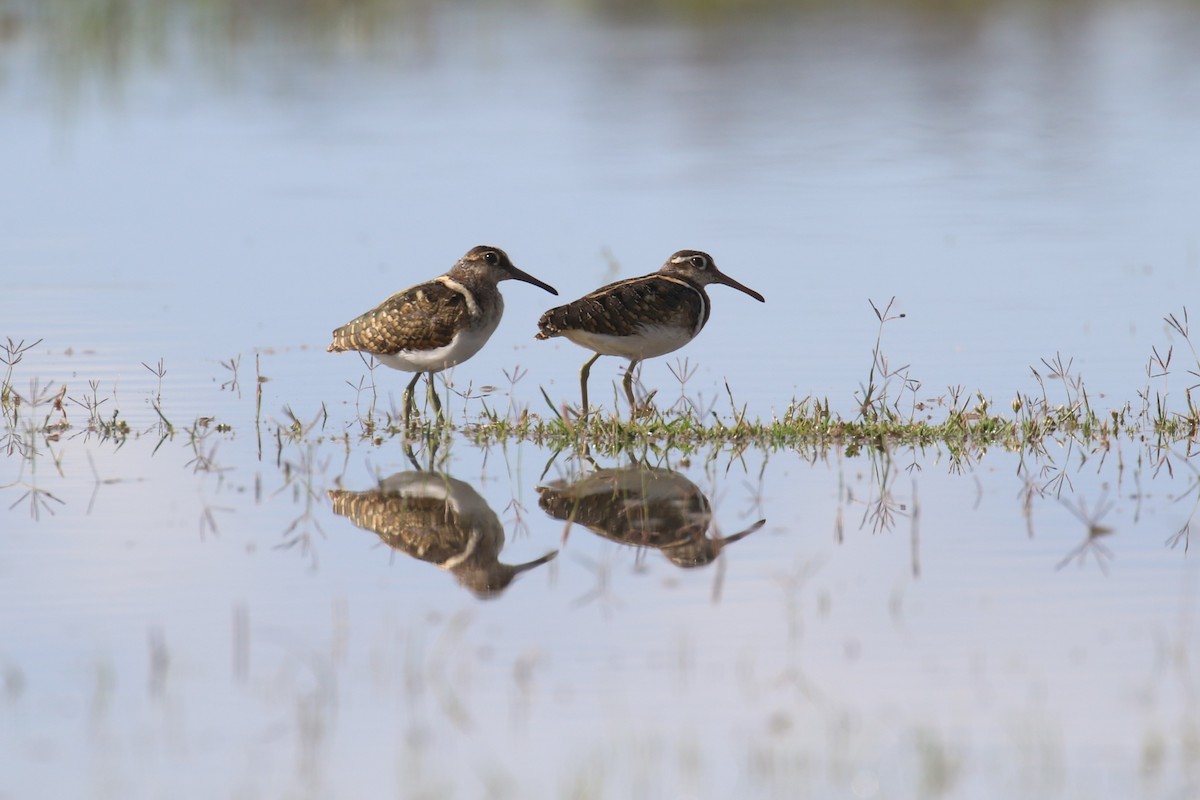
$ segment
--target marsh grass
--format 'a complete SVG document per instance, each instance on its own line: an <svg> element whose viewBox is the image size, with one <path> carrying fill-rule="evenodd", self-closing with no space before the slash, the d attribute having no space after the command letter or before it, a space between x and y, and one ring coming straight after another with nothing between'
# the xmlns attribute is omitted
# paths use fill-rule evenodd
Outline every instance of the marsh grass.
<svg viewBox="0 0 1200 800"><path fill-rule="evenodd" d="M944 447L954 458L971 459L996 446L1011 451L1044 451L1047 441L1074 442L1093 451L1102 451L1122 437L1161 447L1184 443L1192 454L1200 424L1195 383L1184 388L1182 408L1172 407L1167 386L1174 349L1153 353L1147 366L1147 383L1137 398L1109 410L1095 407L1072 359L1057 353L1029 369L1037 389L1015 393L1008 414L981 393L954 386L934 399L919 399L921 382L912 376L909 365L894 367L883 350L885 327L903 319L890 302L883 308L870 304L880 325L866 376L854 398L857 414L847 417L833 411L830 398L793 399L782 412L767 419L751 418L726 382L724 402L705 405L688 398L685 387L693 371L686 362L670 370L680 384L680 399L664 411L651 408L640 416L625 419L616 414L592 413L585 418L568 406L556 406L544 388L541 393L551 414L500 415L485 407L482 416L461 429L476 442L529 441L556 449L587 447L611 454L640 443L652 443L659 448L687 450L714 445L776 449L840 448L852 456L865 447ZM1185 374L1200 378L1200 356L1191 342L1186 310L1165 320L1187 344L1194 363Z"/></svg>
<svg viewBox="0 0 1200 800"><path fill-rule="evenodd" d="M629 417L595 408L585 417L538 386L545 407L540 413L517 399L517 385L528 379L528 369L518 365L502 370L508 385L458 389L443 380L446 399L460 405L460 423L438 424L426 413L405 426L400 409L382 407L375 381L375 364L365 360L367 371L357 382L346 382L355 393L353 422L338 433L323 402L311 419L303 419L285 403L281 420L264 414L264 385L269 381L256 354L253 422L261 461L264 434L275 439L277 457L286 444L329 438L366 441L378 446L397 438L409 443L446 441L457 433L479 445L529 442L552 449L613 454L647 449L687 454L703 448L794 450L815 454L834 449L851 457L865 450L938 448L949 454L953 467L966 468L993 447L1049 460L1050 441L1071 453L1103 456L1121 439L1145 444L1160 461L1156 468L1173 469L1172 448L1189 458L1194 454L1200 428L1200 353L1192 340L1187 309L1164 318L1169 334L1178 341L1152 351L1145 368L1146 381L1133 398L1113 408L1097 408L1072 359L1057 352L1029 368L1034 388L1015 392L1006 409L982 394L957 385L930 399L907 363L897 367L883 346L888 329L906 318L894 310L894 299L883 305L870 304L878 329L850 415L840 414L829 397L794 399L767 419L751 416L728 382L707 398L692 390L696 366L687 358L669 367L678 384L678 398L657 408L650 404ZM26 390L17 390L17 376L29 351L39 343L7 339L0 347L0 403L5 451L27 456L41 444L79 435L123 445L129 438L157 437L156 448L182 435L193 443L199 435L236 434L235 426L208 413L187 424L176 424L164 409L167 371L163 360L142 365L157 379L148 402L156 417L148 428L135 429L122 417L115 385L110 396L103 396L97 380L87 382L88 391L75 396L62 387L31 380ZM227 374L220 391L240 395L238 355L220 363ZM83 409L85 419L67 415L70 408Z"/></svg>

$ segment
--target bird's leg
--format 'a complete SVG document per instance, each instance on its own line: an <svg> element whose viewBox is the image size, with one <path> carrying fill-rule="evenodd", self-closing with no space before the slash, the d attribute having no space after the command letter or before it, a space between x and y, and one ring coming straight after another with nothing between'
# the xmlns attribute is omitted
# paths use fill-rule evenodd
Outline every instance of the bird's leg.
<svg viewBox="0 0 1200 800"><path fill-rule="evenodd" d="M407 428L410 422L412 413L415 409L415 402L413 398L413 394L415 386L422 373L417 372L412 380L407 386L403 394L403 401L404 409L403 416L404 426Z"/></svg>
<svg viewBox="0 0 1200 800"><path fill-rule="evenodd" d="M427 385L429 398L436 412L438 423L442 424L444 420L441 403L435 386L434 377L434 373L431 372L427 374Z"/></svg>
<svg viewBox="0 0 1200 800"><path fill-rule="evenodd" d="M638 410L632 387L632 381L634 370L639 362L638 360L632 360L627 368L623 383L625 391L630 407L631 420L637 416Z"/></svg>
<svg viewBox="0 0 1200 800"><path fill-rule="evenodd" d="M411 441L406 439L403 446L404 452L406 456L417 471L421 471L422 468L415 456L412 447Z"/></svg>
<svg viewBox="0 0 1200 800"><path fill-rule="evenodd" d="M588 392L587 385L591 367L600 356L601 354L597 353L583 365L580 371L581 383L581 396L582 400L581 413L581 417L586 418L588 414Z"/></svg>

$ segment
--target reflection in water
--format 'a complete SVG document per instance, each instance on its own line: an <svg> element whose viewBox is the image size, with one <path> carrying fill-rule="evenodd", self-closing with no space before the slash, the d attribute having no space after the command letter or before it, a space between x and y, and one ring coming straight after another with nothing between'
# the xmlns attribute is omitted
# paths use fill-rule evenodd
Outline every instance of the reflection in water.
<svg viewBox="0 0 1200 800"><path fill-rule="evenodd" d="M1114 504L1103 499L1099 500L1090 512L1084 497L1078 497L1077 507L1073 507L1064 500L1059 499L1067 509L1082 523L1086 526L1087 533L1083 542L1069 552L1056 566L1056 570L1060 570L1073 561L1077 561L1081 566L1085 564L1089 553L1094 559L1096 564L1104 574L1108 574L1107 563L1113 559L1114 553L1100 540L1114 532L1113 528L1100 524L1102 519L1112 510Z"/></svg>
<svg viewBox="0 0 1200 800"><path fill-rule="evenodd" d="M712 563L724 547L761 528L766 520L759 520L745 530L727 537L710 538L706 535L712 521L711 505L701 489L684 476L671 470L643 467L619 469L600 469L574 481L560 480L538 487L540 507L554 518L581 524L604 537L620 543L659 549L674 564L687 569Z"/></svg>
<svg viewBox="0 0 1200 800"><path fill-rule="evenodd" d="M460 584L482 599L496 597L506 589L518 574L548 562L558 554L553 551L535 560L517 565L502 564L498 559L505 542L503 525L485 500L468 484L438 472L412 471L397 473L383 480L377 488L367 491L329 490L334 512L346 517L356 525L375 533L389 546L414 558L434 564L452 573Z"/></svg>

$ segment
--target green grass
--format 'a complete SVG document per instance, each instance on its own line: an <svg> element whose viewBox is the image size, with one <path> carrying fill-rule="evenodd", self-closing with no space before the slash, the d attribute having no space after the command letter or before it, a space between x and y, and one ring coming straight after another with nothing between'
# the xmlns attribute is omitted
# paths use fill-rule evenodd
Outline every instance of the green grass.
<svg viewBox="0 0 1200 800"><path fill-rule="evenodd" d="M865 446L905 445L918 447L941 444L952 452L962 450L984 451L994 446L1012 451L1042 446L1048 439L1069 438L1103 448L1118 436L1172 443L1196 438L1198 421L1195 414L1180 414L1161 409L1149 420L1133 412L1130 405L1100 414L1082 403L1053 405L1024 401L1012 416L990 412L987 401L959 406L953 399L939 401L934 408L923 406L915 417L903 417L892 414L845 418L830 411L829 401L804 400L792 402L781 415L767 419L749 419L739 413L704 420L689 412L658 413L632 420L594 414L586 420L560 416L545 418L530 413L517 418L493 417L465 425L464 432L479 444L513 441L528 441L560 450L587 444L602 451L616 451L637 443L652 443L665 448L688 450L716 444L773 449L805 447L840 447L850 454Z"/></svg>
<svg viewBox="0 0 1200 800"><path fill-rule="evenodd" d="M1187 310L1165 317L1168 327L1180 337L1187 364L1180 368L1175 346L1153 351L1146 364L1146 382L1130 400L1111 408L1095 407L1081 378L1073 372L1073 361L1057 354L1030 370L1038 388L1032 392L1015 391L1012 400L1000 405L981 394L953 388L935 399L924 398L909 366L894 367L882 349L885 330L900 319L889 304L882 309L872 304L879 328L864 377L846 415L836 412L830 398L793 399L782 412L765 419L751 416L727 383L721 401L704 407L686 395L687 383L695 370L685 361L672 370L680 384L680 398L671 408L657 409L648 397L636 416L596 410L586 417L541 389L546 411L539 413L513 403L511 388L527 374L521 367L503 371L511 386L503 412L489 403L497 387L460 393L466 408L478 401L478 409L459 425L436 426L427 415L405 428L396 413L378 409L372 368L368 380L350 384L356 393L355 416L342 431L331 422L324 403L312 419L301 419L285 404L281 421L264 419L262 387L268 381L256 359L254 427L261 447L264 430L278 445L326 438L382 444L393 439L436 442L457 433L480 445L529 442L557 450L586 450L604 453L650 448L688 453L701 448L839 450L851 456L864 448L942 447L954 458L977 458L993 447L1012 451L1043 450L1049 442L1073 441L1093 451L1103 451L1121 438L1160 448L1187 443L1189 456L1200 432L1200 355L1191 341ZM130 437L157 436L159 443L184 433L193 441L216 433L235 435L235 426L205 414L189 425L175 425L163 409L165 364L144 365L158 379L149 404L158 418L147 430L134 430L122 416L115 397L100 398L97 381L89 382L90 393L73 397L62 387L30 381L27 390L18 390L13 376L35 343L10 340L0 345L0 414L10 452L16 441L83 433L122 444ZM221 364L234 375L221 390L239 393L236 357ZM68 418L67 407L84 409L85 421ZM1182 373L1186 386L1168 391Z"/></svg>
<svg viewBox="0 0 1200 800"><path fill-rule="evenodd" d="M1030 370L1039 388L1035 394L1015 392L1007 410L999 410L982 393L968 394L959 387L935 399L919 399L920 383L912 377L908 366L893 367L881 347L886 326L904 317L891 314L891 303L882 309L872 304L879 326L867 373L854 399L857 413L846 417L832 410L829 398L792 400L783 412L768 419L749 418L728 384L724 386L729 405L720 414L714 409L702 412L694 401L681 402L665 412L653 408L630 418L594 413L585 418L567 406L558 407L543 389L542 394L551 413L545 417L530 413L500 415L485 408L481 418L463 429L478 444L525 440L557 449L587 447L610 453L643 443L686 451L714 445L778 449L838 447L851 455L863 447L943 445L952 455L977 455L997 447L1013 451L1043 448L1048 441L1069 439L1094 448L1107 448L1120 436L1158 446L1196 442L1200 423L1196 384L1182 390L1182 403L1169 403L1166 379L1171 375L1174 349L1153 352L1147 364L1147 384L1130 400L1115 408L1099 409L1093 405L1081 378L1072 373L1073 361L1058 354ZM1194 368L1185 370L1189 380L1200 379L1200 357L1191 341L1186 308L1178 315L1168 315L1164 321L1186 342ZM672 370L683 387L692 372L684 365Z"/></svg>

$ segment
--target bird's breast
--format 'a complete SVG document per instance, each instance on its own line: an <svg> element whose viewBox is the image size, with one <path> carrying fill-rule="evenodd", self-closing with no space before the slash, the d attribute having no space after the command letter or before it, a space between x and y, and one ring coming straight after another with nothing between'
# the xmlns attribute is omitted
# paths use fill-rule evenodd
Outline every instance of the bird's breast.
<svg viewBox="0 0 1200 800"><path fill-rule="evenodd" d="M625 335L614 335L595 333L577 329L563 331L562 335L574 343L600 354L618 356L633 360L640 360L660 356L677 350L693 338L691 329L673 325L645 324Z"/></svg>

